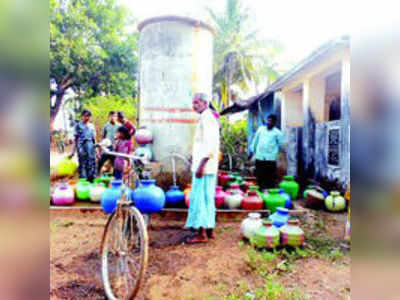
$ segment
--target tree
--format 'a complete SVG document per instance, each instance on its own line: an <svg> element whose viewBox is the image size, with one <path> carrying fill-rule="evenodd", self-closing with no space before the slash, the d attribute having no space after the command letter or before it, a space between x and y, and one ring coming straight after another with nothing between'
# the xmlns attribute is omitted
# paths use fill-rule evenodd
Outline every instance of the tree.
<svg viewBox="0 0 400 300"><path fill-rule="evenodd" d="M210 9L208 9L212 20L218 29L218 36L215 40L214 51L214 91L220 95L221 103L221 108L229 105L232 98L232 86L237 85L241 91L246 92L252 91L258 93L257 86L264 81L273 80L277 77L275 58L281 51L281 46L277 41L271 40L261 40L257 38L258 31L252 29L250 22L249 8L244 8L240 0L227 0L224 13L217 13Z"/></svg>
<svg viewBox="0 0 400 300"><path fill-rule="evenodd" d="M79 98L88 98L100 95L117 95L123 97L136 97L137 48L137 33L128 33L129 26L134 22L128 18L127 11L117 4L117 0L50 0L50 78L51 82L50 93L50 126L51 126L61 106L65 94L68 89L72 89Z"/></svg>

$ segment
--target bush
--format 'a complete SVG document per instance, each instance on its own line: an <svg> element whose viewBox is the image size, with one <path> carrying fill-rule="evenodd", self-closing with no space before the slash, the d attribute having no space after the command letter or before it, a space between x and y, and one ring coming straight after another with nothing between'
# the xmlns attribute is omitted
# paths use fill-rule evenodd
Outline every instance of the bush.
<svg viewBox="0 0 400 300"><path fill-rule="evenodd" d="M97 136L98 140L101 139L101 133L102 129L108 120L108 115L109 111L122 111L127 119L136 125L136 99L132 98L121 98L117 96L100 96L85 100L83 103L83 109L89 109L92 113L92 122L96 128Z"/></svg>
<svg viewBox="0 0 400 300"><path fill-rule="evenodd" d="M221 164L221 169L228 170L230 169L230 159L231 157L232 169L234 171L248 171L248 168L245 167L248 162L247 145L247 120L242 120L231 123L229 122L223 117L221 120L221 151L223 155L223 160Z"/></svg>

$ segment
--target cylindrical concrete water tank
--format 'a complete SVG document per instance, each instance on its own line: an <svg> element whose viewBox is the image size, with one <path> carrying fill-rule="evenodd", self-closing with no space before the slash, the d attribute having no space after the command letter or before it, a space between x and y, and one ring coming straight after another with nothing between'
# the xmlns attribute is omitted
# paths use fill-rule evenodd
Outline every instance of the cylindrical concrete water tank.
<svg viewBox="0 0 400 300"><path fill-rule="evenodd" d="M145 20L138 26L140 33L140 81L139 120L140 126L145 126L151 130L154 138L153 144L154 158L159 161L174 152L182 155L187 158L191 155L194 131L198 116L192 109L192 95L197 92L202 92L212 96L212 81L213 73L212 69L213 53L213 29L203 22L190 18L174 16L163 16Z"/></svg>

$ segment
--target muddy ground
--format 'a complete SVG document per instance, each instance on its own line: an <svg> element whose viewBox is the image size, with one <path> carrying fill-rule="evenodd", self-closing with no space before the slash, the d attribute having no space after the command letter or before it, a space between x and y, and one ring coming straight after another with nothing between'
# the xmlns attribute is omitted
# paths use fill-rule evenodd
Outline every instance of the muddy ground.
<svg viewBox="0 0 400 300"><path fill-rule="evenodd" d="M229 220L217 223L217 239L201 245L183 245L184 238L193 233L182 229L183 221L172 221L155 215L151 220L149 265L145 280L137 299L246 299L245 295L258 295L252 299L350 299L350 255L343 242L343 235L346 213L338 214L309 211L306 216L300 218L308 239L303 251L281 251L274 254L262 252L255 250L242 240L240 234L240 221ZM50 211L50 299L106 299L101 281L99 247L102 234L107 217L101 211Z"/></svg>

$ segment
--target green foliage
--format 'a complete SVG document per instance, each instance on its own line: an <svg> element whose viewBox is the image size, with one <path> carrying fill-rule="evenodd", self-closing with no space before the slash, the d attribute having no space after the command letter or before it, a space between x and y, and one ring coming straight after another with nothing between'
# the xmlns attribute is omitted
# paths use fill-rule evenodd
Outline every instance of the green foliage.
<svg viewBox="0 0 400 300"><path fill-rule="evenodd" d="M265 40L259 39L257 30L254 30L251 23L252 17L248 8L244 7L242 1L238 0L226 0L226 10L220 14L209 9L210 16L218 29L218 35L215 40L214 49L214 90L218 92L221 96L222 107L228 105L231 97L231 87L234 83L243 91L248 91L256 85L269 80L273 80L277 77L276 64L276 56L281 52L282 48L278 42L273 40Z"/></svg>
<svg viewBox="0 0 400 300"><path fill-rule="evenodd" d="M261 288L256 289L252 292L251 290L246 282L239 282L238 287L229 293L230 294L222 298L224 300L304 300L309 299L308 295L307 295L296 289L294 290L289 290L284 287L279 281L276 275L271 274L266 277L265 285Z"/></svg>
<svg viewBox="0 0 400 300"><path fill-rule="evenodd" d="M134 124L136 123L136 99L132 98L121 98L117 96L110 96L108 97L101 96L92 98L83 101L83 107L90 110L92 113L92 121L96 127L97 134L100 135L103 127L108 120L109 111L120 111L124 112L126 118Z"/></svg>
<svg viewBox="0 0 400 300"><path fill-rule="evenodd" d="M230 167L229 156L232 160L232 170L245 171L245 165L248 161L247 150L247 120L243 120L237 121L233 123L228 122L225 118L222 118L221 123L221 150L224 156L221 166L221 169L229 170Z"/></svg>
<svg viewBox="0 0 400 300"><path fill-rule="evenodd" d="M279 256L275 254L277 253L267 251L267 250L258 251L255 249L251 247L247 247L247 252L248 256L246 260L247 265L259 275L263 276L263 277L273 270L274 266L273 261Z"/></svg>
<svg viewBox="0 0 400 300"><path fill-rule="evenodd" d="M69 1L57 0L50 0L50 78L54 84L50 92L51 96L57 96L56 103L52 107L51 114L53 118L62 102L63 96L68 88L72 89L80 99L93 97L99 95L117 95L123 97L136 97L135 73L137 66L137 33L128 32L128 25L132 25L132 21L128 17L127 11L119 5L117 0L73 0Z"/></svg>

